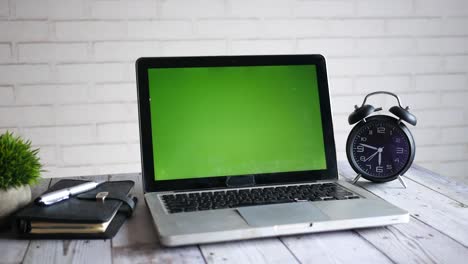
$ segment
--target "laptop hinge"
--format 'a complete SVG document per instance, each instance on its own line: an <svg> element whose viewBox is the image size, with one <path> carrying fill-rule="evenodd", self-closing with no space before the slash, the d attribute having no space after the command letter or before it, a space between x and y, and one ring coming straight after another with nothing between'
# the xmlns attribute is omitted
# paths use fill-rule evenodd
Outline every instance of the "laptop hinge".
<svg viewBox="0 0 468 264"><path fill-rule="evenodd" d="M246 187L255 186L256 184L255 179L255 175L249 175L245 176L239 176L227 177L226 180L225 185L226 183L226 187L233 188L242 187Z"/></svg>

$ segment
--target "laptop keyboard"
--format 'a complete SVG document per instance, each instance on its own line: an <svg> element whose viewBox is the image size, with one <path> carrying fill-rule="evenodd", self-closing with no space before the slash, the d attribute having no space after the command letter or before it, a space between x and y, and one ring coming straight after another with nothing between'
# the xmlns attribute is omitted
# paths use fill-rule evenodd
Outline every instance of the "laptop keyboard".
<svg viewBox="0 0 468 264"><path fill-rule="evenodd" d="M340 186L334 183L325 183L321 184L308 184L258 188L243 189L195 192L162 195L162 199L166 208L169 213L189 212L198 211L219 209L234 208L247 206L309 201L343 200L350 199L359 199L359 196Z"/></svg>

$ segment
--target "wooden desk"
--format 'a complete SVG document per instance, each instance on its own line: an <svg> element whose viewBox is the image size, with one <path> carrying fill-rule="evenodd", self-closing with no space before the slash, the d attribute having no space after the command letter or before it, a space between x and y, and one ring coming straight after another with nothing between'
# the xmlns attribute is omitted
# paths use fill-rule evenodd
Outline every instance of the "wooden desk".
<svg viewBox="0 0 468 264"><path fill-rule="evenodd" d="M419 167L415 166L404 176L409 189L403 189L398 181L384 184L371 184L363 180L358 183L370 191L396 205L409 211L411 215L410 223L393 226L275 238L261 239L175 248L163 248L158 242L149 212L143 200L140 175L134 174L81 177L79 179L116 180L131 179L137 183L134 192L138 195L140 202L133 218L129 220L112 240L14 240L7 233L0 234L0 263L151 263L322 263L468 263L468 186L458 183ZM346 162L340 162L340 175L348 181L355 175ZM45 179L33 190L36 196L59 179Z"/></svg>

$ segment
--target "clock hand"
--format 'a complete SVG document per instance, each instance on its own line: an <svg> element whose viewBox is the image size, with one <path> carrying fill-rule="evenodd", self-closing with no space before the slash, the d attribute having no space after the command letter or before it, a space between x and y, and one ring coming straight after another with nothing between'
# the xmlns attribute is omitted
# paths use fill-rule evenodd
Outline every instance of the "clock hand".
<svg viewBox="0 0 468 264"><path fill-rule="evenodd" d="M360 143L359 145L369 148L374 150L378 150L378 148L376 147L371 146L366 144Z"/></svg>
<svg viewBox="0 0 468 264"><path fill-rule="evenodd" d="M365 160L363 161L365 162L369 161L380 152L378 151L376 152L370 156Z"/></svg>
<svg viewBox="0 0 468 264"><path fill-rule="evenodd" d="M378 148L378 150L377 150L379 154L378 159L378 163L380 167L381 164L381 153L383 152L383 148L385 147L380 147L382 148Z"/></svg>

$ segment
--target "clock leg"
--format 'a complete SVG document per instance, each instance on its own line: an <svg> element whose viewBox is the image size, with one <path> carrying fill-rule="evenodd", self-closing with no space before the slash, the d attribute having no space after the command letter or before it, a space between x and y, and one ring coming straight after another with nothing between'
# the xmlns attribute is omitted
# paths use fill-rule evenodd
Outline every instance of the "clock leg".
<svg viewBox="0 0 468 264"><path fill-rule="evenodd" d="M401 175L397 177L399 178L398 179L402 185L406 190L407 186Z"/></svg>
<svg viewBox="0 0 468 264"><path fill-rule="evenodd" d="M356 184L359 179L360 179L361 175L362 174L357 174L355 178L353 179L352 184Z"/></svg>

